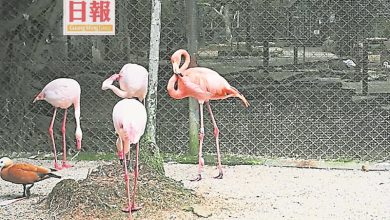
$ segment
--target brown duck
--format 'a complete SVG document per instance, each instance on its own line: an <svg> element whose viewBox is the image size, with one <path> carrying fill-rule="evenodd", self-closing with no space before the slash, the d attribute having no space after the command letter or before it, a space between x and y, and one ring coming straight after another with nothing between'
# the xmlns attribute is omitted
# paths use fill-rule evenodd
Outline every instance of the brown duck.
<svg viewBox="0 0 390 220"><path fill-rule="evenodd" d="M16 163L14 164L12 160L7 157L0 158L1 177L3 180L17 184L23 184L23 197L29 198L30 194L30 190L34 185L34 183L38 182L51 177L58 178L62 177L50 172L55 171L47 168L26 163ZM31 185L28 188L27 185Z"/></svg>

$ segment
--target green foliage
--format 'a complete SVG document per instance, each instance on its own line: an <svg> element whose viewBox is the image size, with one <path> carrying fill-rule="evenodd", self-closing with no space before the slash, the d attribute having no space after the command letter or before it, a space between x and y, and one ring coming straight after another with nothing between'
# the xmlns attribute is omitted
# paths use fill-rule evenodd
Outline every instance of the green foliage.
<svg viewBox="0 0 390 220"><path fill-rule="evenodd" d="M76 158L76 160L92 161L101 160L113 160L117 157L116 156L114 153L98 152L80 152Z"/></svg>
<svg viewBox="0 0 390 220"><path fill-rule="evenodd" d="M140 146L140 161L156 172L160 174L164 174L163 159L156 144L152 141L152 138L147 136L145 134L141 141Z"/></svg>
<svg viewBox="0 0 390 220"><path fill-rule="evenodd" d="M390 36L390 21L387 20L383 22L383 26L378 27L377 30L378 31L382 30L383 32L383 37L389 38ZM380 33L379 36L381 36Z"/></svg>
<svg viewBox="0 0 390 220"><path fill-rule="evenodd" d="M225 155L222 155L221 161L223 165L228 165L232 166L237 165L262 165L265 163L266 159L258 157L250 156ZM167 153L163 155L165 161L174 161L178 163L189 164L197 164L198 162L198 155L193 155L183 154L181 155ZM203 156L206 165L214 165L217 163L216 156L214 155L206 154Z"/></svg>

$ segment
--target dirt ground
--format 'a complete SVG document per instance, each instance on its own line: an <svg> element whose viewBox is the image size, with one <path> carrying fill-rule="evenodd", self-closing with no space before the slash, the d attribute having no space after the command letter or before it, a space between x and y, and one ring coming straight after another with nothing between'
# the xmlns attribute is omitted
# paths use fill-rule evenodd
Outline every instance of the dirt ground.
<svg viewBox="0 0 390 220"><path fill-rule="evenodd" d="M243 165L237 166L226 166L224 179L220 180L211 178L219 172L214 167L206 166L202 181L198 182L188 181L196 175L197 165L166 163L165 168L167 176L183 183L186 188L193 189L195 194L202 197L200 204L195 204L177 209L164 209L149 216L134 214L135 219L247 219L390 219L390 171L378 171L365 172L358 170L325 170ZM41 205L52 189L60 181L56 179L49 179L35 185L32 189L32 198L0 207L0 219L55 219ZM102 164L109 164L109 162L98 161L100 162L76 162L75 167L57 172L64 177L78 180L86 178L89 171ZM0 202L13 198L22 193L22 186L14 185L0 179ZM51 167L51 161L24 160L25 161ZM69 215L66 219L72 219Z"/></svg>
<svg viewBox="0 0 390 220"><path fill-rule="evenodd" d="M202 195L212 204L208 206L212 214L208 219L390 219L390 172L364 172L360 170L351 171L341 170L324 170L242 165L226 167L224 179L218 180L211 178L219 172L213 167L206 167L204 178L201 182L192 182L188 181L196 172L196 165L166 164L166 175L183 182L185 187L193 189L198 193Z"/></svg>

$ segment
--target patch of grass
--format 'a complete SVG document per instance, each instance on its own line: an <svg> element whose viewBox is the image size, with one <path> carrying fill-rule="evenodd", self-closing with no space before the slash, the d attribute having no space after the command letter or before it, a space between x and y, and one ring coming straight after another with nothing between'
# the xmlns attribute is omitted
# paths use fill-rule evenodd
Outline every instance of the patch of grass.
<svg viewBox="0 0 390 220"><path fill-rule="evenodd" d="M112 160L116 158L116 156L114 153L98 152L80 152L75 158L75 160L84 161L88 161L105 160Z"/></svg>
<svg viewBox="0 0 390 220"><path fill-rule="evenodd" d="M59 182L53 189L46 199L45 208L49 210L51 217L58 219L69 219L69 215L74 219L123 219L128 216L120 210L127 204L123 176L120 163L110 163L112 164L101 165L90 172L86 179L77 181L72 179L65 179ZM143 204L144 208L133 214L134 217L142 219L151 219L150 217L162 211L169 210L173 212L184 207L200 203L203 198L198 196L191 190L185 189L181 183L157 173L145 165L140 171L136 201L137 204ZM130 175L130 183L132 183L133 175Z"/></svg>
<svg viewBox="0 0 390 220"><path fill-rule="evenodd" d="M228 155L224 154L226 155L222 155L221 161L223 165L228 165L232 166L237 165L261 165L265 163L266 159L258 157L250 156L246 156ZM187 164L197 164L198 162L198 156L196 155L181 154L181 155L169 153L164 153L163 156L165 162L172 161L174 161L178 163ZM215 165L217 162L216 155L206 154L203 157L206 165Z"/></svg>
<svg viewBox="0 0 390 220"><path fill-rule="evenodd" d="M327 160L323 161L325 162L326 166L331 167L352 167L366 162L362 161L356 160L344 158L339 158L341 159Z"/></svg>
<svg viewBox="0 0 390 220"><path fill-rule="evenodd" d="M338 158L340 159L328 160L324 160L327 162L342 163L358 162L359 161L349 158Z"/></svg>

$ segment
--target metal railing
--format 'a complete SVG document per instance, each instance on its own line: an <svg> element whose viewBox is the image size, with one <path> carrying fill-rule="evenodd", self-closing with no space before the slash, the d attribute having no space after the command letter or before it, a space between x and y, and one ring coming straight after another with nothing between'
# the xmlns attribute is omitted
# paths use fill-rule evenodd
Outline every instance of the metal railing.
<svg viewBox="0 0 390 220"><path fill-rule="evenodd" d="M389 71L390 23L390 4L383 0L355 0L333 1L300 0L292 1L283 0L267 1L254 0L234 1L221 1L205 0L197 2L197 33L198 43L197 56L199 65L214 69L227 79L229 83L239 89L252 105L248 108L243 108L238 100L232 99L211 102L220 129L221 149L223 153L246 155L310 158L348 158L374 160L390 159L389 139L390 93ZM102 151L113 151L115 137L111 119L112 106L120 99L110 92L101 91L101 82L108 76L119 71L125 63L138 63L147 67L150 29L150 2L140 1L116 1L116 36L63 36L61 31L62 13L62 1L1 1L1 17L0 66L1 100L0 123L0 149L20 151L51 150L47 130L52 114L51 106L45 102L32 103L34 95L42 89L46 83L58 77L70 77L76 79L82 87L81 110L81 125L83 129L83 146L85 150ZM187 48L188 28L184 1L169 0L162 2L162 24L161 35L157 127L159 148L164 152L183 153L188 150L188 100L173 100L166 93L166 83L173 73L168 59L177 48ZM204 151L211 153L215 152L211 123L205 113L206 136ZM67 139L69 147L74 145L74 121L70 110ZM60 111L55 124L56 140L61 140L60 121L62 116Z"/></svg>

